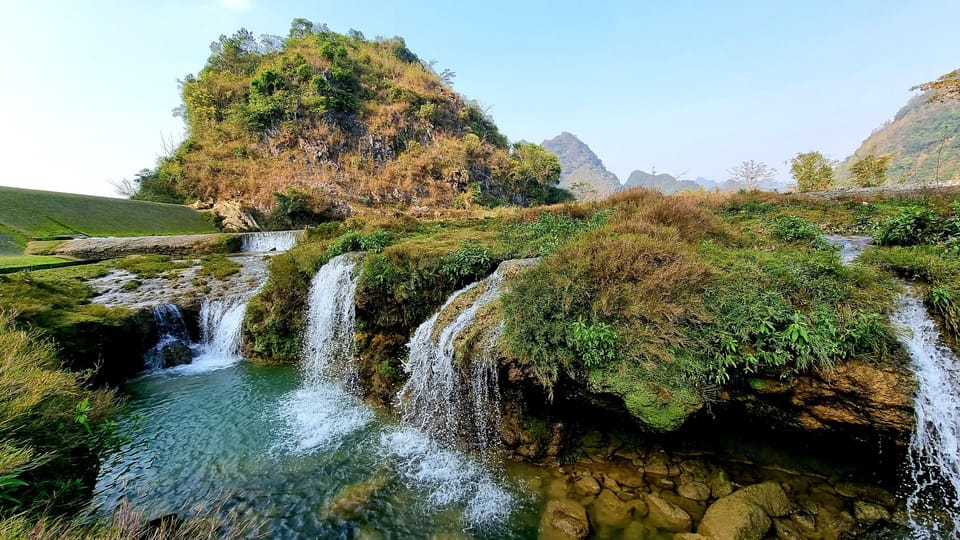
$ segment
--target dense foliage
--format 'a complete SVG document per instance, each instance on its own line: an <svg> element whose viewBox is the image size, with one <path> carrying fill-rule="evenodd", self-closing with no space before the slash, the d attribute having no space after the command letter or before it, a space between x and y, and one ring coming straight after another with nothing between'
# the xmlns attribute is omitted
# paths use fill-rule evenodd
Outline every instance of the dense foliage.
<svg viewBox="0 0 960 540"><path fill-rule="evenodd" d="M553 193L561 171L556 157L531 144L510 145L481 106L460 96L451 87L449 74L438 74L406 47L402 37L369 40L356 30L344 35L302 19L296 19L287 38L265 36L258 40L246 29L216 41L206 65L196 76L187 76L182 85L182 113L189 129L188 138L153 170L142 171L136 179L136 198L167 202L232 199L264 209L296 202L297 217L313 216L315 222L365 208L451 207L459 195L475 188L489 197L521 204L556 202L563 194ZM302 195L290 200L290 189Z"/></svg>
<svg viewBox="0 0 960 540"><path fill-rule="evenodd" d="M840 178L852 183L852 168L854 164L871 155L880 156L888 154L892 156L885 178L892 183L907 183L932 184L941 181L960 178L960 100L952 99L930 102L935 93L928 92L914 97L895 115L894 119L874 131L862 144L840 167Z"/></svg>

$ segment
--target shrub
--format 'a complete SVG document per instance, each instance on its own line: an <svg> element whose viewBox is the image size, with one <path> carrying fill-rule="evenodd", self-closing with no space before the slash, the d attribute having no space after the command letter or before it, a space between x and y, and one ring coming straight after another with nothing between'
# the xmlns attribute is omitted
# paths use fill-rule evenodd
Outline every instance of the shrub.
<svg viewBox="0 0 960 540"><path fill-rule="evenodd" d="M821 229L816 225L800 218L790 215L781 217L774 222L770 230L771 237L784 242L794 242L802 240L813 240L822 234Z"/></svg>
<svg viewBox="0 0 960 540"><path fill-rule="evenodd" d="M340 236L327 249L326 254L328 258L352 251L370 251L376 253L381 253L386 246L390 245L393 236L387 231L383 230L378 230L372 233L367 233L359 231L350 231Z"/></svg>
<svg viewBox="0 0 960 540"><path fill-rule="evenodd" d="M945 234L945 224L941 216L929 209L917 206L912 206L903 210L898 214L882 222L874 234L874 240L879 245L909 246L918 245L929 245L937 243Z"/></svg>
<svg viewBox="0 0 960 540"><path fill-rule="evenodd" d="M452 282L460 283L465 279L485 274L490 271L494 262L490 249L473 241L466 241L458 250L443 259L440 273Z"/></svg>

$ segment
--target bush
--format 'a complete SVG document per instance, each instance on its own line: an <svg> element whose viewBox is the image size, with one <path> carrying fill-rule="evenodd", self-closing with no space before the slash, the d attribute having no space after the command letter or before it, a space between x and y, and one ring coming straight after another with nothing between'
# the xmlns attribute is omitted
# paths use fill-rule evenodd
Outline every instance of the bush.
<svg viewBox="0 0 960 540"><path fill-rule="evenodd" d="M440 273L453 283L462 283L465 279L489 273L494 262L490 249L473 241L467 241L455 252L444 258L441 266Z"/></svg>
<svg viewBox="0 0 960 540"><path fill-rule="evenodd" d="M942 233L942 227L940 216L931 210L917 206L913 206L905 209L899 214L884 221L878 226L874 236L875 242L879 245L896 245L900 246L929 245L937 242Z"/></svg>
<svg viewBox="0 0 960 540"><path fill-rule="evenodd" d="M380 253L392 242L392 236L389 231L382 230L378 230L372 233L367 233L359 231L350 231L342 235L327 249L326 254L328 258L352 251L369 251L375 253Z"/></svg>
<svg viewBox="0 0 960 540"><path fill-rule="evenodd" d="M794 242L802 240L813 240L822 234L821 229L816 225L795 216L783 216L776 220L773 224L770 230L771 237L784 242Z"/></svg>

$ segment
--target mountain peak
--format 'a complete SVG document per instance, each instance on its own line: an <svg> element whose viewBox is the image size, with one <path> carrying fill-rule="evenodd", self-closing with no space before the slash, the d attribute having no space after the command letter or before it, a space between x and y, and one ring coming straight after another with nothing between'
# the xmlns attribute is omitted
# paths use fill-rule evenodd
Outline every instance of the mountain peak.
<svg viewBox="0 0 960 540"><path fill-rule="evenodd" d="M571 191L580 199L593 199L607 196L618 190L621 186L618 178L604 166L602 162L589 146L572 133L564 131L553 138L544 141L541 146L559 157L561 164L560 186Z"/></svg>

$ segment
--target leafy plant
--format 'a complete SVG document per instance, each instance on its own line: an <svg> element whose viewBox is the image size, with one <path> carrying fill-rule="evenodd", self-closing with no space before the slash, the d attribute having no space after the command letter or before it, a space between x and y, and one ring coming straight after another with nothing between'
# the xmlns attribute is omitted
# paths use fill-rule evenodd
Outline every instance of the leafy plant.
<svg viewBox="0 0 960 540"><path fill-rule="evenodd" d="M453 282L459 282L466 278L482 275L488 272L493 262L493 257L489 248L472 241L467 241L456 251L443 259L440 273Z"/></svg>
<svg viewBox="0 0 960 540"><path fill-rule="evenodd" d="M821 229L816 225L798 217L788 215L780 218L775 221L771 227L770 234L776 239L786 242L795 242L801 240L812 240L821 235L822 233Z"/></svg>
<svg viewBox="0 0 960 540"><path fill-rule="evenodd" d="M589 368L599 367L614 362L617 358L617 346L619 337L613 326L607 323L601 322L590 324L585 323L582 317L571 323L569 337L570 345L579 355L584 365Z"/></svg>
<svg viewBox="0 0 960 540"><path fill-rule="evenodd" d="M943 236L945 231L943 220L938 214L929 209L918 206L910 206L894 216L886 220L879 225L874 235L875 242L879 245L911 246L916 245L929 245L937 243Z"/></svg>
<svg viewBox="0 0 960 540"><path fill-rule="evenodd" d="M366 233L359 231L350 231L340 236L327 248L326 253L328 258L352 251L369 251L375 253L381 253L386 246L390 245L392 238L390 232L383 230L378 230L372 233Z"/></svg>

